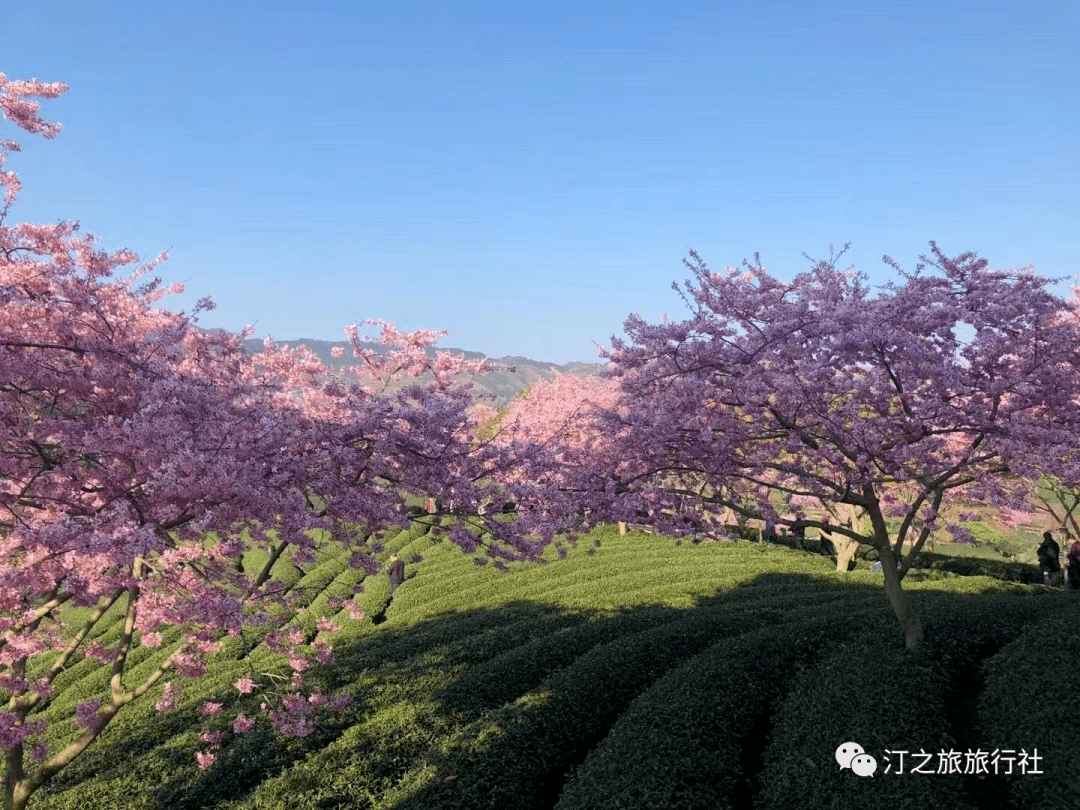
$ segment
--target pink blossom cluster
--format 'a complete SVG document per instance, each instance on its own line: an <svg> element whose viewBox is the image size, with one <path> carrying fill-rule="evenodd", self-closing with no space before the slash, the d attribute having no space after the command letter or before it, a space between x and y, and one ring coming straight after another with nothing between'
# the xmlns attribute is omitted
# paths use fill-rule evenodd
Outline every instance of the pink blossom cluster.
<svg viewBox="0 0 1080 810"><path fill-rule="evenodd" d="M382 321L366 322L380 332L381 352L364 345L359 326L346 327L356 362L343 376L333 373L312 352L267 340L257 356L245 351L242 334L198 329L197 318L214 304L202 298L190 312L171 312L156 305L166 295L183 290L151 277L164 254L144 263L129 249L106 252L73 221L47 225L8 222L20 182L13 172L3 171L8 204L0 211L0 416L6 427L0 469L0 675L13 676L40 655L61 653L51 674L32 688L9 679L9 691L20 694L15 720L25 722L49 695L55 674L77 659L91 659L125 674L133 645L160 648L167 628L181 628L181 641L161 667L136 682L79 707L77 719L90 733L99 733L121 707L173 673L198 678L223 637L239 635L245 626L264 626L294 676L333 659L329 639L307 640L279 629L303 604L269 570L243 571L236 564L253 545L306 567L317 559L316 529L352 543L350 564L376 573L381 532L408 525L407 496L435 497L466 517L447 529L462 548L482 549L495 560L535 559L562 524L556 507L536 506L513 524L483 514L485 503L521 501L540 491L529 480L511 475L513 464L493 443L475 441L474 430L492 414L476 406L459 374L493 369L491 364L431 350L439 332L405 333ZM38 100L56 97L66 86L0 78L0 116L26 131L53 137L60 127L41 118ZM64 604L102 609L118 604L131 618L117 642L87 642L59 609ZM292 734L310 730L314 715L292 703L267 707ZM180 690L170 681L156 705L164 712L175 707ZM41 764L39 773L53 773L71 758L61 751ZM364 621L364 612L350 599L341 604L352 621ZM0 164L19 145L0 142ZM318 632L332 635L340 624L324 620Z"/></svg>
<svg viewBox="0 0 1080 810"><path fill-rule="evenodd" d="M510 409L501 438L525 462L514 469L536 483L536 496L556 488L567 505L585 511L587 522L640 519L675 535L719 520L755 519L825 528L802 507L849 507L868 519L865 531L851 525L831 526L840 536L875 546L882 557L889 598L911 647L921 639L922 629L899 583L930 536L942 527L965 539L971 535L945 508L962 495L1005 509L1023 509L1034 481L1080 482L1080 387L1077 304L1055 296L1046 280L1025 269L999 272L973 253L949 257L934 242L913 273L888 260L897 280L875 291L860 272L838 268L835 254L787 282L770 275L759 261L713 273L695 252L687 262L694 279L675 287L689 306L688 319L651 324L635 314L625 321L626 339L612 339L604 384L567 381L540 384Z"/></svg>
<svg viewBox="0 0 1080 810"><path fill-rule="evenodd" d="M182 688L170 682L165 682L161 699L155 703L155 709L160 712L167 712L175 709L176 702L182 692Z"/></svg>
<svg viewBox="0 0 1080 810"><path fill-rule="evenodd" d="M23 723L21 718L14 712L0 712L0 751L8 752L22 745L25 740L42 733L45 728L44 722L30 723Z"/></svg>

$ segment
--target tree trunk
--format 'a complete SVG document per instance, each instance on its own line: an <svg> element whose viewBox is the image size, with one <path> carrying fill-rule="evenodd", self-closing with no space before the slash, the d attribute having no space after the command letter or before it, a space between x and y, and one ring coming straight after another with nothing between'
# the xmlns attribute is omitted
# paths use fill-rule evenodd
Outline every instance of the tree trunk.
<svg viewBox="0 0 1080 810"><path fill-rule="evenodd" d="M863 536L866 534L866 511L855 505L845 503L836 505L835 516L840 524ZM860 542L844 535L838 533L835 545L837 552L837 572L847 572L851 561L859 549Z"/></svg>
<svg viewBox="0 0 1080 810"><path fill-rule="evenodd" d="M847 572L851 561L856 556L860 543L857 541L839 534L834 544L837 552L837 557L836 570L839 572Z"/></svg>
<svg viewBox="0 0 1080 810"><path fill-rule="evenodd" d="M15 807L13 799L14 789L18 783L19 779L19 769L16 765L16 757L21 757L21 745L7 752L5 757L6 763L6 774L3 792L3 806L4 810L11 810Z"/></svg>
<svg viewBox="0 0 1080 810"><path fill-rule="evenodd" d="M907 595L902 589L896 556L890 543L888 528L872 486L866 483L863 488L865 499L864 508L873 528L872 543L879 553L884 579L884 586L887 597L901 626L907 649L914 650L920 646L924 635L922 625Z"/></svg>
<svg viewBox="0 0 1080 810"><path fill-rule="evenodd" d="M913 651L918 648L924 636L921 622L912 605L908 596L901 586L901 581L898 574L897 561L891 546L887 544L878 548L884 576L884 584L886 595L900 623L904 635L906 648Z"/></svg>
<svg viewBox="0 0 1080 810"><path fill-rule="evenodd" d="M8 796L5 794L5 810L10 807L10 810L25 810L31 794L26 789L23 785L19 785L11 798L10 804L7 803Z"/></svg>
<svg viewBox="0 0 1080 810"><path fill-rule="evenodd" d="M23 747L21 744L14 749L7 752L6 761L6 777L3 792L3 810L25 810L34 789L24 777L23 766Z"/></svg>

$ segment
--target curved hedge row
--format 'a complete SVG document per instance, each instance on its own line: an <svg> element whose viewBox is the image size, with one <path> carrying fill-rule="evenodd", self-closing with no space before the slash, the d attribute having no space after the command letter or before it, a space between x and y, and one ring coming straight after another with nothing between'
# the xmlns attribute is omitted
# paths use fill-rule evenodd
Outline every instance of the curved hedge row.
<svg viewBox="0 0 1080 810"><path fill-rule="evenodd" d="M761 775L760 805L775 810L799 810L810 807L856 807L867 810L894 810L898 807L924 807L939 810L967 810L970 806L962 779L958 776L885 773L887 768L898 769L898 756L889 761L886 751L949 750L953 742L945 712L943 674L937 667L908 653L898 644L876 637L865 637L857 643L844 643L814 667L800 674L781 703L774 722L772 740L765 753L765 765ZM844 742L855 742L878 761L877 773L864 778L836 763L835 752Z"/></svg>
<svg viewBox="0 0 1080 810"><path fill-rule="evenodd" d="M447 634L440 641L447 646L433 646L433 638L401 637L386 648L391 661L400 661L403 648L416 651L413 673L388 692L384 681L378 697L409 702L409 711L387 709L365 733L352 733L312 762L302 763L261 787L252 797L254 807L276 807L288 797L306 794L318 786L318 794L344 803L361 801L360 793L386 797L380 800L392 806L391 797L423 789L432 776L430 772L407 773L412 762L448 762L459 794L471 778L481 778L471 752L502 736L504 723L515 726L534 745L540 745L542 734L531 726L538 719L564 727L561 733L576 737L595 717L583 720L563 703L553 719L544 708L538 715L527 717L539 694L557 695L580 688L583 670L595 662L613 678L620 670L613 651L643 645L641 654L632 656L634 666L664 652L656 638L679 644L702 643L701 638L738 632L767 613L773 622L788 609L771 593L754 602L734 603L693 612L654 608L609 616L547 615L550 623L571 622L547 636L528 640L533 628L516 639L507 638L507 630L490 625L488 620L503 613L469 618L468 635L455 641ZM486 661L466 660L467 653L482 649L490 639L489 649L510 648ZM446 679L440 690L424 660L438 650L438 672ZM539 762L565 756L551 740ZM604 711L617 711L614 691L604 691ZM532 758L507 755L508 759L521 762L520 769L528 772ZM533 791L503 777L498 780L512 790ZM534 773L525 783L534 786L551 774ZM384 678L401 671L400 664L386 664ZM342 673L355 669L358 660L342 661ZM424 694L408 692L420 680L426 681ZM629 675L621 688L634 690L635 676ZM416 803L426 805L436 800L426 792ZM573 704L589 713L591 702ZM822 595L837 601L843 595L835 592ZM484 766L490 776L502 767ZM387 768L388 761L409 767ZM471 768L451 764L463 759Z"/></svg>
<svg viewBox="0 0 1080 810"><path fill-rule="evenodd" d="M797 667L813 661L827 645L847 638L868 625L882 627L889 618L883 606L863 609L852 601L845 600L819 607L812 617L790 621L779 627L767 627L715 645L667 675L641 694L618 720L607 737L588 756L568 782L556 806L557 810L628 810L632 808L708 807L718 809L742 807L751 794L746 764L756 741L749 739L768 717L776 701L785 693Z"/></svg>
<svg viewBox="0 0 1080 810"><path fill-rule="evenodd" d="M1075 763L1080 744L1078 701L1080 688L1080 600L1074 599L1062 611L1028 627L1024 634L987 661L984 668L985 686L980 703L981 717L989 745L999 751L1038 753L1041 761L1031 763L1040 773L1019 773L1020 763L1014 763L1012 777L1002 777L1017 806L1033 810L1055 810L1080 806L1080 774Z"/></svg>
<svg viewBox="0 0 1080 810"><path fill-rule="evenodd" d="M426 808L539 808L551 805L566 774L597 743L636 696L668 671L724 637L735 637L782 622L790 606L774 604L740 611L735 608L707 611L591 649L513 702L473 723L438 752L432 752L374 806L404 810Z"/></svg>
<svg viewBox="0 0 1080 810"><path fill-rule="evenodd" d="M950 572L962 576L987 576L1002 580L1031 584L1043 584L1043 576L1040 568L1033 564L975 557L957 557L924 551L918 556L916 568L920 570L933 570Z"/></svg>
<svg viewBox="0 0 1080 810"><path fill-rule="evenodd" d="M773 546L735 542L675 547L671 538L595 533L604 541L598 554L587 555L585 543L545 567L515 564L509 576L477 565L453 546L420 534L415 526L388 539L378 556L402 555L411 578L392 597L386 575L368 576L348 568L343 554L328 555L301 577L289 560L279 561L317 615L333 614L343 631L330 637L338 659L304 674L326 694L351 693L355 702L308 739L290 740L271 731L266 720L226 744L213 767L200 772L194 760L200 730L227 727L227 720L198 716L202 700L222 700L229 709L257 716L258 695L240 696L231 685L239 677L283 664L254 634L230 642L206 677L189 685L174 714L158 715L152 707L159 694L126 708L97 742L35 800L34 810L136 807L157 810L269 808L536 808L558 806L560 810L747 806L756 799L762 807L901 806L969 807L977 796L962 778L883 775L864 780L837 766L832 754L840 743L854 739L868 750L976 744L1014 725L1018 705L989 697L1010 692L1028 647L1010 647L1025 629L1072 605L1071 594L936 571L906 584L928 631L921 657L904 652L877 574L836 574L826 559ZM88 663L71 666L49 715L58 719L50 740L77 733L69 714L78 702L99 695L108 679ZM348 596L361 580L365 587L355 600L370 618L360 623L328 608L329 596ZM974 722L983 660L998 655L988 672L985 729ZM134 649L132 680L172 651ZM389 603L384 624L369 621ZM314 638L313 619L297 621Z"/></svg>

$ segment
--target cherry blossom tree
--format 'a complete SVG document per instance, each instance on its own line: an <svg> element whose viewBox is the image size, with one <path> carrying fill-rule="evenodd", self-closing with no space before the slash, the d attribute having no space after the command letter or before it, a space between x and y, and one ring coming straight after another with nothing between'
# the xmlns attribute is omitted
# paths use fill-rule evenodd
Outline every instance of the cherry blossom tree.
<svg viewBox="0 0 1080 810"><path fill-rule="evenodd" d="M0 215L0 698L0 750L5 751L4 808L24 808L32 793L86 749L125 705L154 693L163 712L174 707L180 688L176 679L201 675L221 641L248 626L267 625L266 646L280 653L286 690L263 702L272 724L287 736L311 733L319 711L340 709L348 698L305 694L304 671L332 657L327 640L280 627L302 607L270 571L285 553L301 568L317 558L319 529L349 546L350 565L375 573L381 533L408 525L407 496L454 498L460 517L441 527L451 540L483 561L537 559L560 525L540 503L508 522L477 514L483 500L522 499L513 486L494 483L507 473L503 452L472 435L487 415L474 409L468 387L455 381L460 372L486 371L488 364L424 350L439 338L436 332L403 333L380 322L383 351L365 348L357 327L347 328L356 362L345 376L335 376L310 352L266 342L263 353L246 354L242 335L196 329L197 315L213 306L204 298L189 315L155 307L162 296L182 289L147 277L165 255L143 264L129 251L104 252L74 224L9 224L9 215L20 186L15 172L4 171L5 204ZM74 710L79 735L55 752L44 743L44 716L58 673L79 660L96 660L111 675L107 690ZM9 80L0 73L0 115L20 128L52 138L60 128L40 118L38 102L66 91L64 84ZM133 647L161 647L168 628L179 628L180 640L152 673L133 679L129 658ZM242 571L242 555L254 545L270 549L269 561L258 571ZM93 637L118 610L123 616L118 636L108 642ZM208 731L198 763L207 768L223 735ZM244 678L235 688L245 694L267 686ZM0 165L19 145L9 141L0 145ZM245 732L255 721L237 716L232 730ZM323 636L338 629L324 616L317 625ZM113 279L116 269L133 265L131 279ZM361 619L351 599L334 605ZM202 714L219 715L221 704L206 702Z"/></svg>
<svg viewBox="0 0 1080 810"><path fill-rule="evenodd" d="M493 443L504 455L504 463L519 487L530 486L532 491L522 491L525 506L540 500L575 528L589 525L588 516L599 502L603 501L602 519L627 519L626 509L620 510L619 498L612 488L613 475L630 475L626 465L619 456L618 429L613 432L599 422L601 414L617 410L620 389L612 380L557 373L552 380L540 380L511 402L502 416ZM616 497L594 502L597 493L606 493ZM559 542L560 553L565 553L565 547Z"/></svg>
<svg viewBox="0 0 1080 810"><path fill-rule="evenodd" d="M900 583L929 537L939 527L963 534L962 525L945 525L945 499L961 486L1001 506L1024 507L1000 482L1001 475L1037 476L1065 465L1080 426L1075 307L1048 291L1048 281L1029 270L996 271L971 252L950 259L931 241L931 253L908 273L886 256L897 278L875 292L861 273L838 269L836 254L786 283L770 276L759 261L720 273L712 272L695 252L686 263L694 277L676 288L692 311L686 321L651 324L634 315L625 322L627 340L613 339L609 375L621 385L620 408L599 417L598 429L616 437L621 471L611 469L607 490L620 492L619 509L650 509L659 525L681 500L690 499L713 511L728 509L757 519L822 528L825 521L779 511L798 497L855 510L852 520L829 526L834 535L874 546L881 558L886 594L911 648L923 638L922 626ZM604 512L603 497L593 492L594 513ZM864 515L869 527L861 531L855 518Z"/></svg>
<svg viewBox="0 0 1080 810"><path fill-rule="evenodd" d="M1029 493L1028 500L1031 505L1031 511L1022 511L1009 515L1013 524L1024 522L1033 523L1041 515L1050 528L1068 533L1074 537L1080 537L1080 485L1070 484L1058 477L1043 476L1035 480L1022 482Z"/></svg>
<svg viewBox="0 0 1080 810"><path fill-rule="evenodd" d="M999 518L1008 525L1041 525L1045 529L1062 532L1073 537L1080 537L1080 445L1074 441L1068 445L1042 449L1041 452L1055 458L1054 474L1042 474L1037 469L1033 475L1024 476L1014 475L1006 477L1001 483L1019 504L999 510ZM1080 310L1080 287L1073 286L1070 301L1073 309ZM1067 318L1061 318L1062 323L1068 323Z"/></svg>

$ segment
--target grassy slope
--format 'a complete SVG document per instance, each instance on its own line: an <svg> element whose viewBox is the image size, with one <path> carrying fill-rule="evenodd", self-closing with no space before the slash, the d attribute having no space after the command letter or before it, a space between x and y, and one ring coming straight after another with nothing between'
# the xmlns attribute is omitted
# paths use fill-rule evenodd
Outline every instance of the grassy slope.
<svg viewBox="0 0 1080 810"><path fill-rule="evenodd" d="M242 676L281 667L281 661L258 645L257 633L234 641L207 677L188 687L176 713L158 715L151 706L161 692L125 710L94 745L30 804L35 808L474 808L637 808L748 806L801 807L807 795L838 796L854 790L859 806L876 806L870 781L837 770L831 754L845 734L863 729L862 745L929 746L946 739L1019 748L1008 736L1010 705L1000 695L1018 659L1005 646L1049 617L1076 619L1078 598L992 579L926 571L909 584L928 626L927 660L899 664L898 633L881 592L880 579L866 571L837 576L823 558L783 548L737 543L674 547L671 539L600 532L601 551L572 550L569 559L501 575L414 531L389 539L384 554L423 555L378 625L336 617L345 630L334 639L337 661L307 675L328 694L351 693L355 702L306 739L288 740L270 731L267 722L228 742L208 771L196 768L197 732L229 725L226 716L255 713L258 696L240 697L230 685ZM891 802L929 802L938 807L980 806L984 794L960 777L932 784L914 777L877 791ZM327 593L345 595L361 577L330 558L301 579L289 564L278 570L305 591L323 616ZM84 663L66 671L49 714L68 719L74 706L99 692L107 680ZM381 611L389 592L384 575L370 579L358 599L370 617ZM976 705L983 686L980 663L993 656L991 711L986 731ZM226 702L222 718L200 718L196 708L204 698ZM172 649L137 651L144 671ZM52 731L56 743L76 730L73 721L61 718ZM1025 786L1001 777L1004 791ZM871 734L884 724L894 736ZM1068 789L1052 784L1048 796Z"/></svg>

